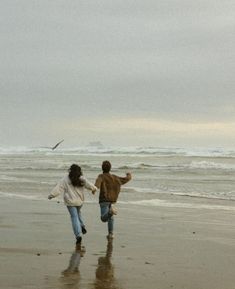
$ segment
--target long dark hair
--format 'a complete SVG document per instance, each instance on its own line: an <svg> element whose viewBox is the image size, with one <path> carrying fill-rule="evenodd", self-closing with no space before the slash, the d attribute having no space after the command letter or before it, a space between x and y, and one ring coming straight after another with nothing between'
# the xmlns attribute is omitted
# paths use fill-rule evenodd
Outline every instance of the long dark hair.
<svg viewBox="0 0 235 289"><path fill-rule="evenodd" d="M82 172L81 167L75 164L72 164L69 170L69 178L71 181L72 185L76 187L80 187L84 185L82 181L80 179L81 175L82 177Z"/></svg>

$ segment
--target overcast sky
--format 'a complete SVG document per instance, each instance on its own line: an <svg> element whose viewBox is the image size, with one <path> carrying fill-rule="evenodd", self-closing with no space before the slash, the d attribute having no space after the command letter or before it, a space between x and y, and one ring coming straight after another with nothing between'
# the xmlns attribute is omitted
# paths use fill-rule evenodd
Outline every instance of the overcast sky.
<svg viewBox="0 0 235 289"><path fill-rule="evenodd" d="M63 146L74 146L85 145L90 141L101 140L105 145L198 146L235 146L235 2L227 0L99 0L63 0L0 0L0 146L32 146L53 144L62 138L66 139Z"/></svg>

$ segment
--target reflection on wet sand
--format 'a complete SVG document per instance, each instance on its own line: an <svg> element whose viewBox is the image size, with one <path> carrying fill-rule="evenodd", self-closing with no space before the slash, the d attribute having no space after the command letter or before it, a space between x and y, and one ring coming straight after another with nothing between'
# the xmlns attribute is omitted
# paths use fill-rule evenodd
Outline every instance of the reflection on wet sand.
<svg viewBox="0 0 235 289"><path fill-rule="evenodd" d="M116 289L120 289L120 287L114 275L114 267L111 261L112 254L113 248L113 243L111 239L109 242L108 240L107 246L106 255L98 258L98 263L96 271L96 279L94 283L94 288L97 289L110 289L108 288Z"/></svg>
<svg viewBox="0 0 235 289"><path fill-rule="evenodd" d="M85 248L76 248L72 255L71 256L68 267L63 271L62 270L62 275L60 279L60 284L61 288L66 289L70 288L71 289L77 289L81 286L79 286L80 278L79 266L81 261L81 257L83 257L85 253Z"/></svg>
<svg viewBox="0 0 235 289"><path fill-rule="evenodd" d="M97 289L121 289L120 283L115 277L115 268L112 262L113 243L112 240L107 242L107 248L104 256L100 256L97 263L95 273L91 267L89 273L89 279L85 279L82 273L80 276L79 265L80 267L81 259L85 253L85 247L75 249L70 258L69 263L66 269L61 272L61 276L56 278L56 280L52 277L47 276L47 288L70 289L80 289L84 288ZM95 281L94 278L94 272L95 274ZM87 268L83 270L88 270ZM81 279L81 275L83 276Z"/></svg>

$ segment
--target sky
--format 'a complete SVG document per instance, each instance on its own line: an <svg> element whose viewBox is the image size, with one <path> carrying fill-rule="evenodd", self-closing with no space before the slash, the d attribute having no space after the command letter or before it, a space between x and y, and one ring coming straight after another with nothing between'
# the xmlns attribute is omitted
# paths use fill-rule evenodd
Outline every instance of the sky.
<svg viewBox="0 0 235 289"><path fill-rule="evenodd" d="M65 139L63 147L83 146L92 141L101 141L104 145L127 146L170 146L235 147L235 2L228 0L98 0L63 0L1 0L0 8L0 146L31 146L52 145L61 139Z"/></svg>

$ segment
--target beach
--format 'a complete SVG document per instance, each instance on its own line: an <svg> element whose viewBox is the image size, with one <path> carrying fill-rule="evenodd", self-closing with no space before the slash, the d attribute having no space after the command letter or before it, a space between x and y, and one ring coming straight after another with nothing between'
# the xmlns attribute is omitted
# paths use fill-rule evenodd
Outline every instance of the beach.
<svg viewBox="0 0 235 289"><path fill-rule="evenodd" d="M235 271L235 205L233 210L219 210L145 206L141 207L119 204L115 224L115 237L111 245L106 240L106 225L100 222L98 204L90 203L83 205L83 215L89 232L83 238L83 244L85 251L76 253L74 239L68 214L63 204L56 201L27 201L20 199L16 200L1 198L0 240L1 288L7 289L20 288L112 288L122 289L142 288L157 289L173 288L202 289L234 289ZM227 206L228 201L214 200L206 200L206 203L216 206ZM76 272L62 272L72 266L78 267ZM75 264L70 264L71 257L75 254Z"/></svg>
<svg viewBox="0 0 235 289"><path fill-rule="evenodd" d="M159 148L91 148L74 148L51 152L47 150L36 150L28 148L8 149L0 149L0 288L5 289L21 288L26 289L62 288L99 289L111 288L122 289L165 289L170 288L183 289L234 289L235 277L235 151L217 150L198 150ZM113 164L112 172L123 177L128 170L134 175L132 181L123 186L117 204L118 214L115 218L115 237L112 243L108 243L106 238L107 230L106 224L101 222L98 201L98 192L95 196L86 191L82 212L88 232L83 238L81 251L75 249L75 241L68 212L64 205L62 196L52 200L47 199L49 193L59 180L67 174L67 170L72 163L80 164L86 177L93 183L101 170L101 162L107 158Z"/></svg>

